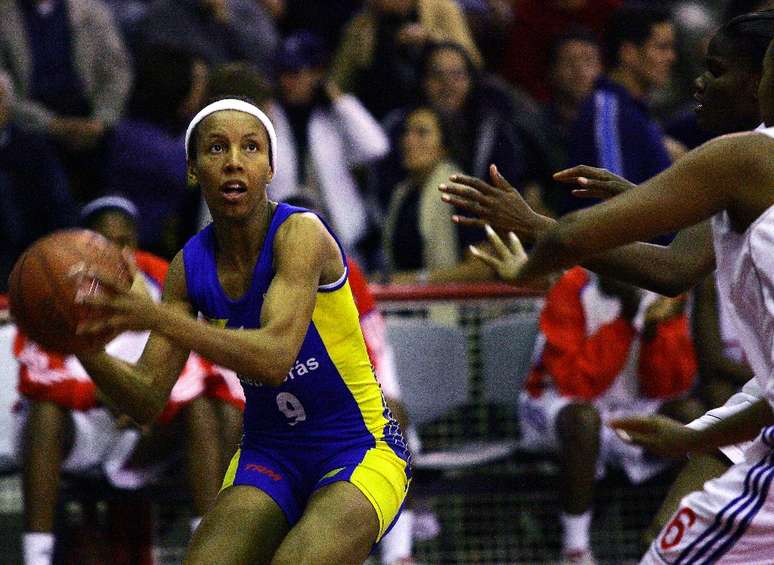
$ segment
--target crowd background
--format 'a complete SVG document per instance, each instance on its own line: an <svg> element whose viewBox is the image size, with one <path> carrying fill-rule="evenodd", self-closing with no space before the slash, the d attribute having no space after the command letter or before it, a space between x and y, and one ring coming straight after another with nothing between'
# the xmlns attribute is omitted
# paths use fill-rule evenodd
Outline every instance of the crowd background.
<svg viewBox="0 0 774 565"><path fill-rule="evenodd" d="M646 180L710 137L696 121L695 79L705 72L705 53L713 31L736 15L774 7L774 1L734 0L379 0L0 0L0 296L16 258L36 239L55 230L83 224L83 206L101 197L118 198L130 210L138 248L168 260L209 220L197 186L188 180L182 136L189 119L210 99L227 94L248 97L268 113L278 131L277 170L268 192L271 198L307 206L322 212L371 282L418 285L485 281L494 275L465 250L483 239L481 231L452 223L453 208L441 201L437 186L457 172L488 179L492 163L535 209L555 217L589 203L552 180L552 172L580 163L604 167L636 183ZM688 422L706 406L719 405L750 375L717 308L711 281L692 296L669 301L573 272L548 294L529 383L521 395L519 417L555 449L578 444L600 451L600 417L633 400L620 382L658 373L650 388L641 385L637 397L654 410L679 398L694 403L679 417ZM606 448L594 461L564 461L567 492L562 504L565 558L589 559L589 511L597 470L616 453ZM586 403L566 412L567 398L580 398ZM567 383L589 382L587 388L567 390ZM550 374L551 388L540 384Z"/></svg>

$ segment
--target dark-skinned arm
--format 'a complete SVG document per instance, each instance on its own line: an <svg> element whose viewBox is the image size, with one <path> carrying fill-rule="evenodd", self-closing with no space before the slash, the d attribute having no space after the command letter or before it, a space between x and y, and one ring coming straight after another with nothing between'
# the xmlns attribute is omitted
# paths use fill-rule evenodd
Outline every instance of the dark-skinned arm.
<svg viewBox="0 0 774 565"><path fill-rule="evenodd" d="M597 255L584 261L583 266L600 274L668 296L676 296L690 288L715 268L710 225L705 222L681 231L668 247L637 242ZM490 225L500 233L513 232L523 241L532 243L557 225L557 220L535 213L515 190L493 165L490 169L493 185L473 177L458 175L451 178L449 183L440 187L444 200L478 217L453 216L453 220L463 225L478 226ZM585 173L587 181L579 191L584 193L589 185L594 188L593 196L614 195L635 186L602 169L580 166L566 171L566 178L576 178Z"/></svg>
<svg viewBox="0 0 774 565"><path fill-rule="evenodd" d="M539 238L532 253L520 272L515 282L522 282L543 277L550 273L584 261L599 253L636 241L645 241L657 236L700 223L724 209L733 208L739 213L750 212L741 204L751 204L738 193L738 186L756 186L761 183L760 166L756 168L753 149L761 137L752 133L714 140L691 152L671 167L638 187L592 207L569 214Z"/></svg>

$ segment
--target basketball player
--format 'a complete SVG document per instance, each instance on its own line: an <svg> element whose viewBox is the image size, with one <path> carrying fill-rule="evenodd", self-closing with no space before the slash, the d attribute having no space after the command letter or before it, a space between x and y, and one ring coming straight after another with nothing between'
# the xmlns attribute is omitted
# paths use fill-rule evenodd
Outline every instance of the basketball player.
<svg viewBox="0 0 774 565"><path fill-rule="evenodd" d="M717 135L750 129L761 121L757 97L763 59L768 43L774 36L774 13L769 11L749 14L735 18L722 27L709 44L706 70L696 81L697 117L702 129ZM707 261L703 257L712 247L711 230L707 224L696 228L688 228L670 249L653 249L657 262L639 261L635 254L629 262L621 253L603 254L583 264L589 267L638 284L674 288L677 293L682 285L674 280ZM457 206L478 214L480 218L457 217L457 221L479 225L487 221L499 230L514 231L523 239L531 241L538 235L537 231L553 224L551 219L536 216L518 197L518 193L493 169L494 187L476 179L465 177L443 189ZM687 462L645 536L649 544L676 508L683 495L699 489L706 481L723 473L730 465L743 459L743 446L725 446L715 453L695 453ZM580 184L574 192L579 196L610 197L634 186L606 170L587 167L577 167L556 175L561 180ZM730 415L761 397L762 393L753 379L722 407L712 410L689 426L702 427Z"/></svg>
<svg viewBox="0 0 774 565"><path fill-rule="evenodd" d="M160 410L190 349L238 373L245 389L244 436L213 508L204 518L190 545L185 563L361 563L398 514L410 479L410 457L398 427L387 409L370 365L349 286L344 254L334 235L318 217L302 209L267 200L266 187L275 171L276 136L271 122L256 106L242 100L224 99L208 105L194 117L186 133L189 176L200 185L214 222L189 241L171 263L161 306L151 302L137 285L111 299L90 299L111 313L82 325L80 332L93 336L104 330L151 329L151 337L139 361L132 366L101 352L80 358L101 388L135 419L148 420ZM196 321L197 312L213 323L206 325Z"/></svg>
<svg viewBox="0 0 774 565"><path fill-rule="evenodd" d="M22 538L25 565L47 565L51 563L55 544L54 525L61 470L76 475L89 474L98 468L115 488L134 490L151 483L179 452L175 447L183 439L194 513L199 519L214 501L223 471L208 460L221 446L211 439L219 428L216 414L239 413L241 389L231 390L228 381L217 376L210 366L194 355L190 357L173 389L163 412L153 425L141 432L103 403L104 398L74 356L51 354L19 332L16 337L14 351L20 363L19 389L24 399L17 413L16 440L23 467L25 531ZM117 244L133 249L137 246L137 209L131 201L117 196L106 196L90 202L81 210L81 225L96 231ZM158 299L167 267L166 261L136 249L134 256L151 293ZM147 337L146 333L126 332L109 343L108 350L120 358L131 361L139 357ZM143 551L150 552L150 538L145 548L138 547L136 538L125 549L139 561ZM192 518L192 531L199 521ZM225 401L215 403L213 395Z"/></svg>
<svg viewBox="0 0 774 565"><path fill-rule="evenodd" d="M596 254L624 245L616 252L636 254L638 250L630 244L710 219L714 248L705 254L702 275L715 266L719 293L734 320L740 339L764 397L730 416L701 430L690 429L660 415L626 418L610 423L622 437L662 455L678 455L753 440L744 450L744 459L718 478L708 482L702 491L688 495L643 559L643 564L722 563L770 564L774 526L774 495L768 495L774 474L774 396L772 336L774 332L774 257L772 243L774 236L774 110L774 44L768 46L758 93L762 117L767 127L757 131L720 137L693 151L663 173L633 189L589 209L566 216L542 235L528 259L513 234L507 247L493 230L487 230L495 251L493 256L477 250L477 254L497 270L501 277L517 284L533 281Z"/></svg>

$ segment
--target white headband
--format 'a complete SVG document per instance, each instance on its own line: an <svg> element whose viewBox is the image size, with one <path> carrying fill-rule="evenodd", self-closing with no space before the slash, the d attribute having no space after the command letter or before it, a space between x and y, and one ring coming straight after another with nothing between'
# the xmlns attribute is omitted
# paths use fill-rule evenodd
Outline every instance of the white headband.
<svg viewBox="0 0 774 565"><path fill-rule="evenodd" d="M129 200L123 197L115 195L111 195L98 198L85 205L82 209L80 214L81 220L85 220L87 217L96 212L105 209L117 209L121 210L137 222L139 215L138 210L135 204Z"/></svg>
<svg viewBox="0 0 774 565"><path fill-rule="evenodd" d="M276 174L276 154L277 140L275 130L268 116L255 106L247 102L237 99L222 99L208 105L198 112L191 121L186 131L185 138L185 142L186 158L188 159L189 140L194 128L204 119L215 112L227 110L231 110L243 112L251 115L257 118L264 126L268 134L270 155L272 171Z"/></svg>

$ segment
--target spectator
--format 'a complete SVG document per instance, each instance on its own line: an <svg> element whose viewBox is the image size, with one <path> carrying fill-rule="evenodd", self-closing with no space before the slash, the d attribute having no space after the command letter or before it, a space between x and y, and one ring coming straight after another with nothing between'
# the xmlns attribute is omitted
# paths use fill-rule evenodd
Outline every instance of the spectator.
<svg viewBox="0 0 774 565"><path fill-rule="evenodd" d="M184 50L201 55L210 66L235 61L246 61L256 66L264 72L270 73L279 39L273 18L264 3L253 0L155 0L132 32L133 41L140 50L143 46L173 43Z"/></svg>
<svg viewBox="0 0 774 565"><path fill-rule="evenodd" d="M549 164L543 175L543 181L546 188L542 195L542 202L555 215L561 208L561 192L551 178L553 172L565 168L568 162L570 130L578 117L581 106L594 89L594 85L603 71L602 56L599 44L590 32L580 27L557 38L550 50L548 75L551 88L551 97L543 112L547 141L546 146L546 156L540 161Z"/></svg>
<svg viewBox="0 0 774 565"><path fill-rule="evenodd" d="M499 74L512 84L525 89L527 93L540 102L546 102L550 97L551 90L547 80L549 63L550 47L558 38L578 26L589 29L595 34L601 35L613 10L623 4L625 0L518 0L511 3L513 14L513 22L502 58L502 64Z"/></svg>
<svg viewBox="0 0 774 565"><path fill-rule="evenodd" d="M51 564L55 541L53 531L61 472L80 474L96 471L117 488L133 490L142 487L159 474L163 460L152 456L151 446L171 433L170 421L179 420L185 423L186 435L184 439L188 475L194 506L194 516L201 516L215 499L225 468L224 449L230 455L236 448L239 436L238 417L243 400L237 381L228 382L205 371L209 367L194 355L190 358L157 424L150 429L137 430L125 416L116 415L74 356L62 356L47 352L19 333L15 343L15 353L20 363L19 390L25 400L18 414L17 439L24 480L24 524L23 545L25 563L29 565ZM91 202L82 211L84 225L101 233L118 244L134 248L137 241L137 210L130 201L119 197L106 197ZM158 300L167 267L166 262L147 253L135 251L135 259L151 294ZM126 361L134 362L143 349L148 333L129 333L118 336L106 348ZM218 395L233 405L230 418L221 426L214 415L213 400L207 395ZM133 548L136 562L150 557ZM165 451L167 457L175 451L173 442ZM200 519L193 518L192 530Z"/></svg>
<svg viewBox="0 0 774 565"><path fill-rule="evenodd" d="M460 171L477 176L484 176L490 163L498 163L508 178L514 178L517 185L534 176L536 167L522 140L522 134L515 122L515 106L511 92L495 79L478 71L463 47L451 42L432 43L427 46L423 59L421 80L420 103L431 107L439 116L448 132L447 146L453 153ZM407 171L402 164L398 140L403 130L408 110L402 107L386 117L384 123L391 140L392 153L373 168L369 183L371 192L377 194L381 202L386 203L396 183L405 177Z"/></svg>
<svg viewBox="0 0 774 565"><path fill-rule="evenodd" d="M452 0L368 0L363 10L353 17L346 29L332 64L331 77L343 90L355 93L379 120L391 110L409 103L412 99L418 80L416 72L423 48L428 40L447 40L460 43L476 65L480 64L480 57L461 10Z"/></svg>
<svg viewBox="0 0 774 565"><path fill-rule="evenodd" d="M323 211L346 248L353 250L369 228L366 209L355 178L351 171L353 167L369 163L385 155L388 150L388 139L382 128L354 95L343 93L334 82L326 80L326 55L322 41L307 32L300 32L285 39L279 53L279 97L268 111L276 129L279 144L276 153L277 171L268 189L270 198L283 201L293 196L302 196L315 203L315 207Z"/></svg>
<svg viewBox="0 0 774 565"><path fill-rule="evenodd" d="M98 0L1 0L0 5L0 66L10 74L17 90L16 114L18 124L28 130L49 135L59 148L61 157L74 182L73 187L86 196L100 188L101 156L103 136L121 117L132 80L130 61L108 8Z"/></svg>
<svg viewBox="0 0 774 565"><path fill-rule="evenodd" d="M624 442L603 424L607 419L633 413L660 412L688 422L700 413L698 403L683 397L695 379L696 362L681 299L669 299L574 268L566 273L548 292L540 320L541 331L534 357L536 361L519 401L525 444L531 448L550 449L559 451L563 539L563 564L595 564L589 541L594 482L603 475L607 464L621 466L633 483L640 483L665 468L667 462L644 454L642 449Z"/></svg>
<svg viewBox="0 0 774 565"><path fill-rule="evenodd" d="M645 5L633 4L622 7L614 13L607 29L604 48L607 68L606 74L597 81L592 95L583 105L570 133L570 165L583 164L602 167L637 184L643 182L668 167L672 161L661 129L651 116L647 106L647 96L653 88L664 85L669 79L675 56L673 45L674 37L673 27L667 11ZM568 197L563 212L579 207L578 200Z"/></svg>
<svg viewBox="0 0 774 565"><path fill-rule="evenodd" d="M478 260L463 260L462 247L470 236L450 221L455 209L439 200L437 186L447 181L450 175L459 171L448 148L448 136L437 113L429 108L421 107L408 114L401 140L401 153L407 178L396 185L389 204L383 235L387 271L392 283L442 282L486 278L492 275Z"/></svg>
<svg viewBox="0 0 774 565"><path fill-rule="evenodd" d="M53 230L73 226L77 221L77 209L71 195L66 174L54 150L43 136L21 129L14 111L14 92L9 76L0 70L0 219L0 242L0 293L6 292L8 277L17 258L33 241Z"/></svg>
<svg viewBox="0 0 774 565"><path fill-rule="evenodd" d="M168 256L171 250L177 249L181 240L195 232L195 210L198 205L198 192L188 189L186 183L185 150L180 140L184 125L201 105L206 81L206 70L201 62L188 52L174 47L159 46L145 48L137 59L137 79L132 94L126 118L119 122L109 140L107 162L110 173L106 183L107 191L126 194L137 202L143 222L140 228L139 241L143 248ZM187 206L191 206L191 214L186 214Z"/></svg>

